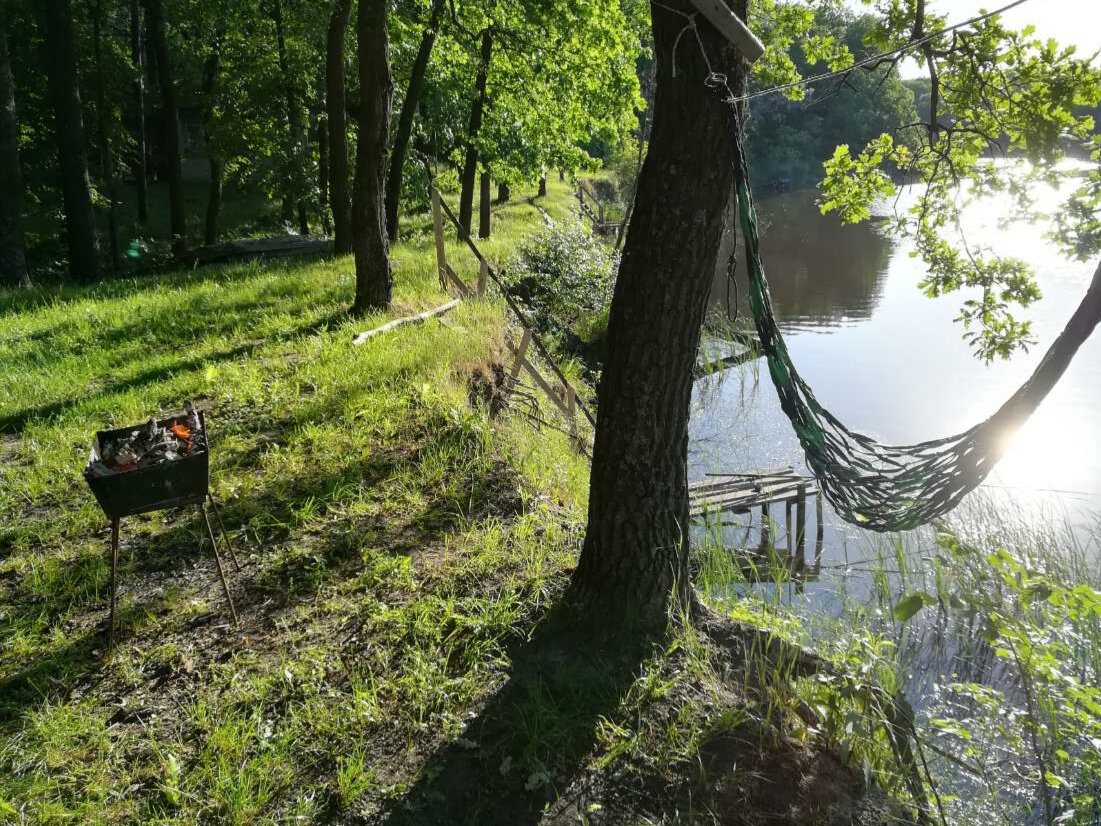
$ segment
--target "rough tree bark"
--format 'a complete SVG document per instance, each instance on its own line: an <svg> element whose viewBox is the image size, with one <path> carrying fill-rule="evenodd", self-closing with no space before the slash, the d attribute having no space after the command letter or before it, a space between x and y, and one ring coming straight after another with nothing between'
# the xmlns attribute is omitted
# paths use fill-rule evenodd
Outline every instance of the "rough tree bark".
<svg viewBox="0 0 1101 826"><path fill-rule="evenodd" d="M326 53L326 108L328 124L330 154L330 194L334 227L334 248L337 255L352 252L351 221L351 205L349 193L349 163L347 141L347 111L345 63L345 38L352 4L350 0L335 0L328 27Z"/></svg>
<svg viewBox="0 0 1101 826"><path fill-rule="evenodd" d="M357 164L352 205L352 225L356 275L356 292L352 313L358 315L370 310L388 308L391 299L392 279L384 212L384 180L393 85L390 70L386 0L359 0L357 23L360 98Z"/></svg>
<svg viewBox="0 0 1101 826"><path fill-rule="evenodd" d="M169 213L172 250L178 256L185 251L187 242L182 180L179 109L173 69L168 46L167 29L162 0L143 0L146 13L149 41L154 54L161 96L163 137L162 141L163 165L166 171L169 190Z"/></svg>
<svg viewBox="0 0 1101 826"><path fill-rule="evenodd" d="M31 286L26 257L23 225L24 189L19 152L19 135L14 84L7 42L6 9L0 4L0 287Z"/></svg>
<svg viewBox="0 0 1101 826"><path fill-rule="evenodd" d="M444 8L444 0L433 0L429 18L422 34L421 41L411 71L410 78L401 109L392 145L386 188L386 198L385 209L388 239L393 243L398 238L400 200L403 183L404 164L421 95L431 55Z"/></svg>
<svg viewBox="0 0 1101 826"><path fill-rule="evenodd" d="M650 628L664 627L671 605L689 603L691 595L687 557L689 512L686 466L692 375L714 269L724 231L724 213L733 184L732 113L704 83L709 71L693 38L683 38L673 71L673 49L685 18L655 3L652 12L657 72L657 88L651 146L641 174L637 199L612 302L608 332L608 356L599 390L600 409L593 455L587 532L579 564L571 584L571 597L582 610ZM698 31L713 65L728 76L735 92L744 86L742 62L711 26L701 22ZM695 10L686 0L666 4L687 14ZM738 0L733 8L744 19L746 0Z"/></svg>
<svg viewBox="0 0 1101 826"><path fill-rule="evenodd" d="M472 226L474 191L477 176L478 154L476 139L481 127L484 112L488 72L492 53L492 31L488 28L482 32L479 64L475 82L475 88L467 136L467 147L461 179L461 188L459 210L459 224L463 233L468 237Z"/></svg>
<svg viewBox="0 0 1101 826"><path fill-rule="evenodd" d="M488 239L491 234L491 181L489 171L482 171L480 178L479 221L479 239Z"/></svg>
<svg viewBox="0 0 1101 826"><path fill-rule="evenodd" d="M130 48L131 63L134 70L133 93L135 110L134 155L132 166L132 173L135 182L138 216L138 222L143 226L148 223L148 176L145 101L145 65L144 42L139 0L129 0Z"/></svg>
<svg viewBox="0 0 1101 826"><path fill-rule="evenodd" d="M64 208L70 273L74 280L88 282L96 280L99 275L98 248L92 204L83 119L83 110L78 77L78 61L69 0L46 0L44 6L46 21L46 42L49 94L54 114Z"/></svg>
<svg viewBox="0 0 1101 826"><path fill-rule="evenodd" d="M101 172L108 201L108 231L110 264L113 273L118 274L121 262L119 243L119 231L118 208L119 200L115 169L115 159L111 136L111 119L107 111L107 80L103 58L103 28L105 13L103 0L96 0L93 10L93 45L96 82L96 114L100 145L100 160Z"/></svg>
<svg viewBox="0 0 1101 826"><path fill-rule="evenodd" d="M301 196L300 169L303 165L307 150L305 127L289 63L282 4L282 0L270 0L269 14L276 28L277 52L281 75L283 80L287 120L292 150L288 165L287 190L284 201L284 218L289 217L290 209L289 205L293 204L297 213L300 234L309 235L308 213L306 200Z"/></svg>

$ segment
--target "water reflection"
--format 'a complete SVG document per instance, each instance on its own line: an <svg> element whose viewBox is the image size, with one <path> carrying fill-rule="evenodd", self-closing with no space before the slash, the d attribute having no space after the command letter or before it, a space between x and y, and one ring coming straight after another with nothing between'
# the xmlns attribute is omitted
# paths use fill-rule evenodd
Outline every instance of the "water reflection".
<svg viewBox="0 0 1101 826"><path fill-rule="evenodd" d="M762 254L766 265L778 320L788 329L830 327L871 317L880 301L891 258L892 242L870 224L845 227L833 216L822 216L815 202L817 192L807 190L768 199L759 204L762 239ZM718 273L713 290L714 301L721 303L725 298L725 273ZM740 312L743 318L749 318L743 290ZM744 259L744 252L739 238L739 265Z"/></svg>
<svg viewBox="0 0 1101 826"><path fill-rule="evenodd" d="M998 204L980 203L969 208L965 219L969 240L1024 259L1034 266L1045 298L1023 313L1032 320L1037 348L1010 361L986 365L974 358L954 321L966 292L928 300L917 287L925 272L907 248L867 226L841 228L835 219L819 215L813 205L814 193L798 193L769 200L760 205L768 220L761 231L765 262L776 308L792 357L822 403L851 428L888 443L904 444L956 434L987 418L1031 373L1046 348L1063 327L1087 288L1094 264L1062 260L1040 227L1002 227ZM1025 427L1011 437L1008 451L987 485L1013 491L1016 501L1062 499L1094 509L1101 505L1101 338L1087 341L1060 383ZM689 469L693 479L706 472L734 472L787 465L802 468L802 452L766 375L759 381L729 376L702 380L696 387ZM723 284L716 282L716 301L723 298ZM836 526L847 539L856 536L846 527Z"/></svg>

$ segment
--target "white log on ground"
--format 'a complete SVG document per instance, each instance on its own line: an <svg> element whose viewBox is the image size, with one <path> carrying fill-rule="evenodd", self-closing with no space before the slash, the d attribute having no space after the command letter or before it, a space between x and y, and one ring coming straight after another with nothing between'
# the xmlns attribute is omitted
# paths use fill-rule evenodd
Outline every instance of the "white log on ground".
<svg viewBox="0 0 1101 826"><path fill-rule="evenodd" d="M359 345L376 336L404 326L419 324L448 312L456 307L461 303L461 299L455 299L440 306L415 315L397 319L381 326L356 335L353 341L354 345Z"/></svg>

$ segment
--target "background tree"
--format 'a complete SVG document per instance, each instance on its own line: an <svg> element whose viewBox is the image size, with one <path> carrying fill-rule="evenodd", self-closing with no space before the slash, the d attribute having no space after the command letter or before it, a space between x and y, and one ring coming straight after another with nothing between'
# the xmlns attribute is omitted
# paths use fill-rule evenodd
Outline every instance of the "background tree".
<svg viewBox="0 0 1101 826"><path fill-rule="evenodd" d="M351 202L348 189L349 175L347 120L345 41L353 0L334 0L327 32L326 63L326 107L329 142L330 194L335 235L334 240L335 250L338 254L350 252L352 248L351 229Z"/></svg>
<svg viewBox="0 0 1101 826"><path fill-rule="evenodd" d="M95 0L92 10L93 42L96 96L96 117L100 156L100 170L107 200L109 261L112 271L117 274L120 268L119 225L119 196L115 168L115 153L113 143L113 130L114 114L109 107L109 80L105 57L104 28L107 23L108 8L104 0Z"/></svg>
<svg viewBox="0 0 1101 826"><path fill-rule="evenodd" d="M167 22L164 13L163 0L144 0L147 20L149 41L154 57L161 98L162 142L162 164L165 170L169 189L169 221L173 253L181 254L187 247L187 232L184 202L181 159L179 106L171 53L169 47Z"/></svg>
<svg viewBox="0 0 1101 826"><path fill-rule="evenodd" d="M493 52L493 31L488 25L479 35L480 47L467 132L467 143L460 178L460 196L458 218L461 230L466 235L470 235L472 223L475 183L478 170L478 140L486 104L488 75Z"/></svg>
<svg viewBox="0 0 1101 826"><path fill-rule="evenodd" d="M54 117L61 185L64 204L69 270L73 280L87 282L97 280L99 273L98 246L91 196L83 118L83 107L79 81L77 45L69 0L46 0L44 7L49 91Z"/></svg>
<svg viewBox="0 0 1101 826"><path fill-rule="evenodd" d="M286 190L284 194L284 221L289 224L296 211L300 234L309 235L309 227L303 170L307 148L306 143L306 133L296 80L298 75L292 71L288 54L286 23L284 16L282 0L268 0L265 7L267 13L274 25L280 75L284 93L289 142L285 160L286 170Z"/></svg>
<svg viewBox="0 0 1101 826"><path fill-rule="evenodd" d="M428 18L424 26L406 87L392 144L387 178L385 207L388 239L396 242L398 234L400 201L405 172L405 162L415 119L424 87L429 63L443 17L444 0L432 0Z"/></svg>
<svg viewBox="0 0 1101 826"><path fill-rule="evenodd" d="M384 210L384 180L391 107L392 81L390 70L386 0L359 0L357 24L360 101L358 109L359 132L355 186L352 203L352 229L356 274L356 292L352 312L358 315L374 309L383 309L389 306L392 290L392 278Z"/></svg>
<svg viewBox="0 0 1101 826"><path fill-rule="evenodd" d="M29 271L27 266L23 226L24 190L19 152L19 128L16 106L14 81L9 51L6 20L8 11L6 2L0 2L0 285L30 287Z"/></svg>
<svg viewBox="0 0 1101 826"><path fill-rule="evenodd" d="M140 0L128 0L130 55L133 78L132 83L134 138L135 145L133 151L132 173L134 178L137 203L137 216L139 224L146 225L149 219L145 91L146 64L144 26L142 18Z"/></svg>

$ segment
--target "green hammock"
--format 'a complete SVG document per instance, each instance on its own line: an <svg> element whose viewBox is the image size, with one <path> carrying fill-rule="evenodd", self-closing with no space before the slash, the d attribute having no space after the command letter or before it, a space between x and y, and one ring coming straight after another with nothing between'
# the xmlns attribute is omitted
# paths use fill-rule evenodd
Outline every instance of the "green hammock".
<svg viewBox="0 0 1101 826"><path fill-rule="evenodd" d="M1000 458L1010 434L1026 421L1052 389L1101 318L1101 266L1095 274L1085 298L1029 379L987 420L956 436L905 446L881 444L867 436L850 430L818 403L810 387L801 378L791 360L775 318L760 252L757 217L753 201L745 152L741 140L742 126L735 106L735 176L741 226L744 237L750 284L749 298L755 324L783 410L792 423L804 451L807 464L839 515L849 522L876 531L908 530L929 522L953 509L966 495L979 486Z"/></svg>

